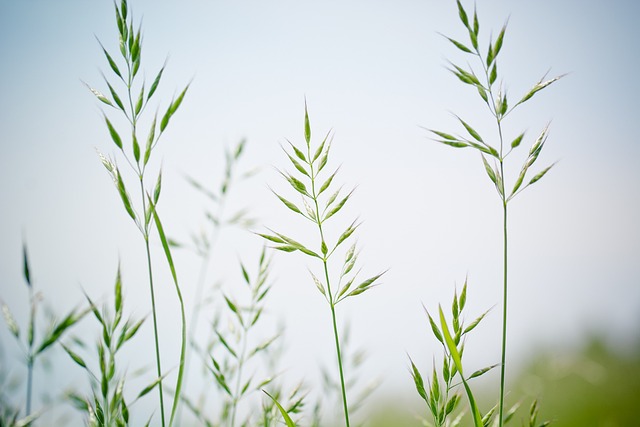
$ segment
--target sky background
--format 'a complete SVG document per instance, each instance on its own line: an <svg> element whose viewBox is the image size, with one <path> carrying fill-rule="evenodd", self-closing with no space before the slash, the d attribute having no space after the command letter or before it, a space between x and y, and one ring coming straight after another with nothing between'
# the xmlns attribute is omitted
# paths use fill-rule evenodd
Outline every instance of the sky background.
<svg viewBox="0 0 640 427"><path fill-rule="evenodd" d="M483 366L499 360L501 269L500 203L476 153L437 145L422 127L460 132L452 111L464 118L487 138L496 141L491 119L476 93L446 70L448 58L462 65L468 60L438 33L467 42L453 1L209 1L157 2L139 0L129 4L135 19L143 18L143 72L149 82L168 56L168 65L157 97L163 108L191 80L189 92L161 142L150 170L163 169L163 192L159 206L168 234L180 241L203 226L207 201L186 183L185 174L218 186L224 167L224 147L248 139L242 169L260 168L257 175L237 186L229 199L229 211L247 206L258 220L254 232L274 228L304 240L314 232L277 201L269 186L293 197L275 168L290 169L280 147L287 139L302 144L305 96L315 142L333 128L332 166L342 165L336 182L358 189L335 221L343 228L357 217L364 221L357 233L364 276L388 270L380 287L338 306L339 322L351 324L353 344L368 349L370 375L384 377L382 391L415 394L407 368L407 352L426 370L438 348L430 335L421 304L434 311L439 303L448 305L454 288L469 279L469 316L496 306L467 346L470 365ZM621 347L638 340L640 320L640 146L637 135L640 111L638 2L632 1L484 1L478 1L482 45L509 19L506 38L498 63L502 81L513 103L545 74L567 76L530 100L506 120L507 141L527 129L526 147L549 121L552 131L537 166L559 162L545 178L510 203L511 269L509 351L513 370L536 350L557 345L575 347L595 332ZM103 107L81 82L106 92L100 73L110 74L96 37L117 57L117 30L111 1L0 1L0 207L0 295L23 326L26 320L27 294L21 274L21 248L23 237L28 245L34 283L59 314L82 303L82 288L91 295L108 297L120 261L128 306L138 318L149 313L143 245L95 151L116 154L102 118ZM269 300L271 323L286 325L284 362L287 377L318 384L317 364L333 364L329 310L306 272L319 267L302 255L277 253L273 260L274 287ZM237 259L253 266L263 242L246 231L226 230L221 236L210 281L221 280L232 289L241 279ZM169 356L176 345L178 311L167 272L158 269L163 345ZM193 306L193 289L199 265L191 253L178 251L176 261L188 308ZM10 367L19 355L5 330L0 335ZM513 158L512 182L527 150L524 146ZM151 338L150 321L141 341Z"/></svg>

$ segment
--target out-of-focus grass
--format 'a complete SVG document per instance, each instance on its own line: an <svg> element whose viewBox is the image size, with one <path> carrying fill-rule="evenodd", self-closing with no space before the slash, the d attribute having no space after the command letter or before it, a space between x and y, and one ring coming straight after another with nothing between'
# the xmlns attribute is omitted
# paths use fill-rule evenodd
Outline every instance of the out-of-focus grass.
<svg viewBox="0 0 640 427"><path fill-rule="evenodd" d="M508 388L511 392L507 399L509 404L515 403L509 397L523 398L522 406L510 425L520 426L527 415L528 408L534 398L538 400L540 410L539 419L551 420L554 427L630 427L640 425L640 417L638 413L640 406L640 341L633 350L621 350L606 344L603 339L594 337L582 349L574 350L551 349L532 356L531 361ZM424 426L412 415L416 400L389 402L388 407L381 407L377 413L372 413L369 418L371 427L415 427ZM479 388L479 400L486 403L485 397Z"/></svg>
<svg viewBox="0 0 640 427"><path fill-rule="evenodd" d="M640 417L637 412L640 407L640 342L636 341L635 351L617 351L606 345L602 339L592 338L582 351L562 354L550 352L536 357L518 381L513 389L519 388L524 392L538 398L541 402L541 416L545 419L553 420L553 427L627 427L640 425Z"/></svg>

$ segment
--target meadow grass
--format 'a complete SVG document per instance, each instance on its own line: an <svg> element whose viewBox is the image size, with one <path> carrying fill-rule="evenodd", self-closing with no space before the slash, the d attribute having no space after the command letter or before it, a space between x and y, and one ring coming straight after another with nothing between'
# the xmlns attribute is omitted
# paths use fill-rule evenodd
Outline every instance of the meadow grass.
<svg viewBox="0 0 640 427"><path fill-rule="evenodd" d="M129 407L156 387L160 380L155 380L140 391L134 401L128 403L124 393L126 378L125 374L118 369L117 354L127 342L132 341L143 324L144 318L140 320L124 319L124 308L123 285L119 266L114 285L113 306L103 305L101 310L89 296L85 295L91 311L99 326L99 338L95 346L97 356L98 374L87 357L79 352L87 353L88 344L83 339L76 337L69 345L62 344L63 348L75 363L87 372L90 384L91 396L84 396L77 391L73 391L67 394L67 398L80 410L85 414L85 424L90 427L109 426L125 426L129 424ZM145 425L150 425L150 418Z"/></svg>
<svg viewBox="0 0 640 427"><path fill-rule="evenodd" d="M247 212L242 210L227 217L225 205L245 143L241 142L227 153L224 175L217 192L191 177L188 183L214 203L216 212L207 214L210 229L194 236L188 245L200 259L200 271L193 293L196 304L187 323L185 307L171 250L181 245L168 238L157 210L162 188L162 168L150 173L154 151L189 89L189 84L164 108L164 114L145 115L163 77L164 64L148 88L141 77L142 28L136 28L126 0L114 3L120 55L113 55L100 43L112 76L105 79L106 94L87 85L106 110L103 114L107 132L118 153L114 157L98 154L117 190L122 205L143 239L148 280L155 355L155 377L131 400L124 397L128 376L119 366L118 351L135 338L144 321L125 320L121 275L118 267L113 293L113 304L100 307L86 294L86 310L75 310L56 323L38 341L35 326L39 296L33 289L26 246L23 250L23 273L29 294L29 322L25 338L7 305L1 304L8 329L22 347L27 373L24 411L0 408L0 427L31 425L38 414L32 410L33 372L40 355L56 342L89 311L98 324L100 336L91 355L90 346L79 338L62 345L67 355L88 375L91 393L87 396L73 390L67 398L85 413L85 426L130 426L130 406L157 388L158 419L162 427L182 424L181 408L187 408L203 426L273 426L283 419L288 427L302 424L306 393L299 385L287 393L271 364L280 333L263 337L255 334L257 324L264 317L272 284L270 278L271 254L263 248L254 271L239 261L242 292L218 288L209 342L196 343L205 283L220 232L225 225L251 225ZM434 315L425 309L431 332L442 347L441 366L434 363L427 381L411 358L410 371L416 390L425 403L430 420L424 424L440 427L462 426L469 416L474 427L502 426L511 421L520 405L505 409L505 373L507 348L508 258L508 203L547 174L553 164L530 176L529 170L536 162L548 138L548 126L534 139L517 176L507 185L505 173L508 158L525 141L525 132L507 139L502 125L511 112L563 76L541 80L514 103L508 98L497 66L508 26L503 26L495 39L480 49L480 23L476 12L472 15L456 0L458 14L469 41L444 37L474 63L462 67L451 62L449 70L465 85L475 89L495 125L495 137L482 137L468 121L457 116L463 135L428 129L440 143L457 148L470 148L478 152L485 171L498 194L502 210L502 317L500 362L469 373L463 362L467 335L476 328L488 312L466 325L467 282L454 294L449 317L440 305ZM327 393L338 396L345 427L352 426L351 416L362 400L352 398L348 369L355 370L361 359L347 357L345 329L339 327L337 304L377 286L384 271L362 280L357 262L360 252L354 242L359 220L345 222L334 236L329 230L354 193L334 184L340 168L327 170L333 138L331 131L312 144L311 124L305 99L302 143L287 142L283 148L290 171L279 171L292 195L271 190L289 213L309 226L309 234L293 239L286 233L272 230L256 233L278 252L298 252L314 263L309 278L327 304L338 374L336 379L326 374ZM151 240L157 236L173 282L180 311L180 344L175 385L167 388L162 364L154 274L159 263L152 253ZM199 356L219 394L203 397L198 403L184 391L191 356ZM497 404L487 411L482 411L470 382L497 367L501 368ZM549 422L538 422L538 405L533 401L526 420L528 427L542 427ZM322 426L319 402L313 425ZM169 411L165 406L165 390L173 396ZM127 188L139 187L139 198L132 198ZM228 317L226 330L216 319ZM119 161L130 166L123 175ZM154 425L154 415L149 416L146 425ZM145 135L140 129L147 124L149 130ZM241 407L249 408L249 414L242 413ZM462 409L465 394L468 408Z"/></svg>
<svg viewBox="0 0 640 427"><path fill-rule="evenodd" d="M218 266L215 257L215 251L224 228L235 226L245 229L254 223L246 206L228 215L228 200L234 186L238 183L254 175L255 170L243 171L238 170L240 161L245 150L246 140L242 138L233 149L226 148L224 174L215 187L188 175L184 177L191 187L201 194L212 207L205 212L205 225L201 227L199 231L192 230L189 241L182 242L178 239L172 238L169 242L172 247L188 249L200 259L200 265L193 295L194 304L188 324L188 341L191 349L186 355L183 387L187 389L192 361L192 356L194 352L204 357L212 351L215 334L211 335L205 346L198 343L196 337L201 318L201 312L207 307L219 312L219 307L209 307L211 299L219 299L219 295L205 295L205 282L211 281L210 274L211 265ZM198 397L199 405L194 402L192 398L185 397L185 404L200 418L204 418L204 411L202 407L208 395L209 384L205 384ZM215 293L219 292L223 283L219 283L212 288ZM178 421L182 419L182 406L178 411Z"/></svg>
<svg viewBox="0 0 640 427"><path fill-rule="evenodd" d="M356 220L352 221L339 236L330 238L325 235L326 222L340 212L352 195L354 190L342 194L342 186L336 190L331 186L339 170L322 173L327 165L333 137L329 131L320 142L312 147L310 121L305 101L304 126L304 143L297 146L288 141L290 151L283 147L285 154L296 172L292 173L281 171L282 176L294 191L294 195L301 201L293 202L274 191L275 196L292 212L308 221L316 230L317 248L310 249L304 244L282 233L270 230L270 233L259 233L264 239L275 244L274 249L285 252L299 252L315 260L321 265L320 275L309 270L312 281L329 306L338 368L345 426L350 427L349 410L341 345L336 312L336 306L345 299L362 294L378 284L379 278L385 273L379 273L360 282L356 282L360 269L354 269L359 253L354 242L343 256L342 267L337 279L331 280L329 263L338 248L344 243L351 240L360 223Z"/></svg>
<svg viewBox="0 0 640 427"><path fill-rule="evenodd" d="M116 20L119 36L119 52L122 56L118 61L100 44L116 83L111 83L105 76L105 82L111 95L107 96L87 84L92 93L104 104L126 119L126 128L119 132L105 112L104 119L110 136L120 155L126 162L137 178L137 185L140 191L139 206L141 212L137 212L122 175L116 161L100 154L101 160L112 178L128 216L133 220L143 239L146 254L154 337L161 426L166 426L163 383L164 374L162 369L154 281L154 271L150 245L152 231L155 225L172 276L180 308L181 324L181 340L178 370L168 426L173 425L180 399L186 353L186 322L184 304L170 248L157 209L162 187L162 169L159 170L153 188L146 184L147 168L153 152L173 116L180 106L188 90L188 85L172 100L157 124L158 112L154 114L150 129L144 139L139 129L141 120L160 83L165 67L160 69L147 91L145 82L137 78L141 66L142 38L142 31L140 27L134 29L133 20L126 0L122 0L119 5L115 4ZM125 144L120 134L130 135L129 144ZM146 141L145 147L141 147L140 140ZM122 88L119 95L116 84Z"/></svg>
<svg viewBox="0 0 640 427"><path fill-rule="evenodd" d="M7 401L7 407L0 408L0 425L15 426L29 426L40 416L44 409L34 412L32 406L34 390L34 369L38 361L52 346L60 341L63 337L88 311L84 310L74 309L60 320L54 319L47 319L48 327L42 334L42 338L39 338L38 317L38 308L43 298L41 294L35 291L31 275L31 271L26 243L24 243L22 252L23 256L22 272L28 290L29 302L29 310L27 330L25 334L21 329L7 304L1 301L3 315L10 332L17 342L23 357L27 372L25 392L25 406L23 415L21 408L11 408Z"/></svg>
<svg viewBox="0 0 640 427"><path fill-rule="evenodd" d="M456 115L457 119L464 130L464 134L456 134L430 129L438 142L456 148L471 148L479 153L485 172L492 183L499 197L502 210L502 274L503 278L502 295L502 318L500 376L497 426L502 427L511 417L505 412L505 380L508 315L508 204L523 191L544 177L555 164L544 167L532 177L527 178L529 170L537 160L548 138L548 124L533 142L513 184L506 184L505 167L507 159L521 144L525 138L525 131L511 139L504 135L504 121L514 110L529 100L537 93L563 77L562 75L546 80L544 77L514 103L507 95L504 82L498 71L498 59L502 49L507 28L507 23L502 27L495 40L490 39L486 48L480 49L480 24L475 7L472 17L458 0L456 0L459 18L467 33L469 41L463 42L445 35L446 39L473 62L461 67L450 61L449 71L463 84L474 89L486 107L495 124L495 136L490 139L480 135L468 121ZM475 427L485 426L487 416L483 417L478 409L472 392L462 372L461 358L455 340L451 340L442 310L440 309L440 319L444 341L434 329L437 338L446 345L448 356L453 359L466 392ZM536 421L537 402L531 408L530 424L534 425ZM424 399L425 393L418 390ZM434 325L433 320L429 317L430 323ZM454 309L454 323L456 314Z"/></svg>

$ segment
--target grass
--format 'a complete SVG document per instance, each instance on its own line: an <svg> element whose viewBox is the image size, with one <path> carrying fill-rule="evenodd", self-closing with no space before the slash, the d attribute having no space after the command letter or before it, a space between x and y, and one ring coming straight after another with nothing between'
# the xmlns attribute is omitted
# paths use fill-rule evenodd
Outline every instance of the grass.
<svg viewBox="0 0 640 427"><path fill-rule="evenodd" d="M215 253L221 234L226 227L237 226L243 228L249 227L253 222L246 207L229 214L227 205L229 197L235 184L253 175L254 171L240 173L238 169L241 158L245 150L246 140L242 139L232 150L226 149L224 174L216 191L191 176L186 176L187 182L206 199L213 208L205 213L206 224L197 232L191 232L190 242L180 242L173 238L170 243L173 247L186 248L196 254L200 259L200 266L193 296L194 305L189 321L188 340L194 351L186 353L184 379L183 385L186 389L189 378L188 374L191 367L191 356L193 352L206 355L212 348L203 349L197 342L196 337L199 328L202 310L208 308L207 303L210 298L219 299L218 295L205 298L205 282L211 280L210 269L212 263L216 265ZM203 418L203 408L197 406L188 397L185 401L196 415ZM205 387L200 394L199 401L205 402L209 387ZM213 337L208 340L209 348L214 344ZM177 417L181 419L182 412ZM213 307L217 311L219 307Z"/></svg>
<svg viewBox="0 0 640 427"><path fill-rule="evenodd" d="M9 330L19 345L26 368L27 374L25 393L25 400L24 415L20 408L16 409L11 407L3 402L3 406L0 410L0 425L17 426L25 426L32 425L33 421L39 417L41 411L33 411L32 405L34 390L34 369L38 361L54 344L58 343L69 330L86 315L86 310L74 309L59 321L55 319L47 319L48 326L41 339L37 338L39 334L38 321L38 307L42 299L42 294L35 292L28 255L27 246L23 244L23 276L28 290L29 302L29 314L26 334L22 332L9 307L2 301L2 312Z"/></svg>
<svg viewBox="0 0 640 427"><path fill-rule="evenodd" d="M296 173L280 172L301 201L295 203L275 192L275 196L292 212L308 221L316 230L317 248L310 248L288 236L279 232L259 233L261 237L274 244L274 249L285 252L299 252L313 259L321 266L319 274L309 271L312 281L326 301L330 310L333 335L338 367L340 387L345 426L350 427L349 409L345 379L344 368L336 310L338 304L348 298L358 296L374 287L383 273L372 276L361 282L356 282L359 270L354 268L359 255L354 242L344 254L341 271L337 278L333 280L333 290L330 274L330 261L338 249L347 245L347 241L353 240L354 234L360 224L355 220L345 227L343 232L330 240L325 234L326 222L339 213L351 197L353 190L341 195L341 188L334 190L334 179L338 173L338 169L322 174L328 163L330 150L333 139L331 134L327 133L319 144L311 145L311 128L307 107L305 102L304 127L304 143L297 146L289 141L290 151L283 149Z"/></svg>
<svg viewBox="0 0 640 427"><path fill-rule="evenodd" d="M327 305L325 325L331 333L330 349L335 355L337 377L326 376L328 401L337 397L340 410L309 404L306 388L299 384L290 388L277 369L281 332L262 336L262 322L269 312L271 250L263 247L254 269L248 268L242 255L238 270L239 286L226 284L214 290L213 314L209 318L209 341L197 343L206 282L218 272L209 270L221 230L228 225L253 225L246 209L227 215L226 204L246 142L226 151L226 165L221 183L216 190L189 176L189 184L212 201L215 211L207 213L208 228L185 245L168 238L158 208L162 191L162 168L157 166L155 149L190 88L187 84L162 110L155 97L167 64L161 67L148 87L141 75L143 38L141 26L136 27L126 0L115 3L119 53L110 52L99 42L108 65L104 92L87 85L105 110L102 117L115 156L98 155L112 180L125 213L135 225L144 246L153 338L154 374L142 389L131 395L128 375L119 354L124 345L137 339L144 320L126 319L122 279L119 267L113 289L113 303L100 306L86 294L87 308L74 310L54 324L38 339L36 324L39 295L34 291L26 245L23 249L23 273L29 296L29 320L25 337L6 303L1 306L8 328L22 351L26 372L24 408L13 408L0 393L0 427L34 425L41 411L33 411L33 370L41 355L55 344L88 313L92 313L99 336L94 346L77 336L61 345L65 352L88 377L90 393L74 390L66 394L69 401L83 412L85 426L133 426L130 412L137 401L157 392L156 411L142 416L148 425L186 425L182 411L189 411L199 425L212 426L303 425L308 407L318 408L312 425L326 425L320 411L340 412L344 426L355 425L353 413L363 400L352 395L360 353L349 355L341 314L345 299L353 300L378 285L384 272L362 277L358 263L360 252L355 242L361 223L358 219L343 220L344 209L355 192L336 185L340 168L331 167L332 131L315 139L305 99L301 143L287 142L282 148L288 165L279 171L288 192L272 191L285 213L307 225L305 233L293 238L289 232L269 230L255 233L276 251L296 254L309 263L308 286L314 286ZM456 115L462 134L429 129L439 143L456 148L469 148L477 153L498 197L502 211L500 268L502 272L502 309L500 362L472 371L463 363L467 336L481 323L488 311L466 324L468 282L454 292L450 310L425 311L429 329L442 348L442 358L433 363L429 376L423 376L416 362L410 358L410 374L417 392L426 406L425 426L454 427L467 423L475 427L502 426L513 420L519 405L505 406L508 321L509 259L508 217L510 202L547 174L554 164L530 173L548 139L548 125L533 139L516 176L507 176L508 166L527 138L524 132L507 138L504 124L510 113L563 76L541 80L514 102L508 97L498 65L507 31L506 25L481 49L480 23L475 8L472 15L456 0L458 14L467 40L444 36L469 62L464 67L451 62L449 70L460 82L476 92L494 128L493 136L480 135L468 120ZM158 326L157 277L159 267L167 268L176 293L180 322L180 347L172 349L177 365L174 384L167 386L166 354L160 354L162 331ZM199 276L193 287L195 305L188 320L172 251L181 246L190 247L200 261ZM472 382L497 367L500 373L495 407L483 411ZM217 392L203 391L198 399L187 388L188 368L199 361ZM538 420L539 407L534 399L524 422L530 427L548 425ZM136 188L137 197L131 197L129 189Z"/></svg>
<svg viewBox="0 0 640 427"><path fill-rule="evenodd" d="M124 305L123 286L119 267L114 286L113 308L105 304L101 310L87 294L85 297L101 331L100 338L96 344L98 374L90 365L86 356L79 354L80 351L86 352L89 345L77 336L70 345L62 345L65 351L75 363L87 372L92 395L84 396L75 391L68 394L68 399L80 410L85 414L85 424L92 427L107 425L129 425L129 408L132 404L155 388L158 381L154 381L140 391L134 401L128 403L125 394L125 374L117 369L117 354L127 342L133 340L143 323L144 319L136 321L129 319L123 321ZM150 424L150 419L146 424Z"/></svg>
<svg viewBox="0 0 640 427"><path fill-rule="evenodd" d="M464 43L447 36L443 36L470 60L475 61L465 66L460 66L450 61L449 71L463 84L475 90L495 124L495 135L491 139L481 136L468 121L456 115L457 119L464 130L464 134L455 134L432 129L430 131L440 143L456 148L470 148L478 152L487 175L496 190L502 209L502 241L503 245L502 258L502 317L500 377L497 425L501 427L508 421L508 415L505 411L505 397L508 312L508 243L508 206L511 201L530 186L536 183L547 174L554 164L544 167L532 177L527 178L530 169L536 162L547 140L549 127L545 127L533 142L516 178L511 185L506 183L505 167L508 157L520 147L525 138L525 131L512 138L505 137L504 122L514 110L531 99L536 94L564 76L559 76L547 80L543 78L514 103L507 95L505 84L498 71L498 59L502 49L507 28L507 23L502 27L495 40L490 39L486 48L480 49L480 22L475 8L472 17L458 0L456 0L460 21L464 27L468 36L468 41ZM467 394L475 427L482 427L485 421L477 407L472 393L462 373L462 368L455 344L450 339L441 309L440 312L441 326L449 354L454 360ZM535 424L535 410L532 406L530 425Z"/></svg>
<svg viewBox="0 0 640 427"><path fill-rule="evenodd" d="M126 0L122 0L115 8L121 57L119 61L124 63L123 71L111 54L100 44L116 82L122 87L123 93L119 93L112 83L105 77L110 97L88 85L92 93L104 104L126 119L127 125L124 131L119 132L105 113L104 118L109 133L121 156L130 167L136 177L140 192L139 205L141 213L136 210L116 161L99 154L116 187L128 216L132 219L140 233L144 243L147 266L153 326L161 426L167 426L164 401L163 378L165 374L162 368L160 348L160 332L158 328L154 280L154 270L150 244L151 234L155 224L171 273L180 307L181 323L181 341L178 372L168 425L172 426L179 403L186 355L186 322L184 305L169 245L156 208L160 197L162 185L162 169L159 170L153 188L146 184L147 168L153 152L173 116L180 106L189 87L184 88L178 96L170 102L158 125L156 112L146 137L143 139L139 129L141 120L160 83L165 66L160 69L150 87L145 92L145 82L138 77L142 61L142 32L140 27L134 29L133 21ZM126 146L120 133L132 136ZM140 144L139 140L147 141L143 149Z"/></svg>

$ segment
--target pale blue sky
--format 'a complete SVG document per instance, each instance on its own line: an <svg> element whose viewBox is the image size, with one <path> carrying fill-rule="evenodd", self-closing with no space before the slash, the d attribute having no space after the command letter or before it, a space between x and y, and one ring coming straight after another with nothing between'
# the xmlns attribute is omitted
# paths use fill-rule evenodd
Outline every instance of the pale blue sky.
<svg viewBox="0 0 640 427"><path fill-rule="evenodd" d="M308 101L314 136L334 128L333 161L341 165L340 183L359 186L342 220L346 226L355 215L364 220L359 239L365 271L373 273L390 268L381 287L340 307L339 316L351 319L355 340L371 350L371 370L383 370L387 389L413 392L406 368L406 351L428 365L436 348L425 326L421 303L432 308L449 301L453 286L469 274L471 310L476 313L497 304L478 339L495 349L476 356L478 364L497 361L500 264L499 203L476 155L436 145L420 126L457 131L453 110L490 136L491 124L474 91L462 86L445 68L447 58L465 61L437 32L464 40L453 1L242 1L131 1L134 16L144 18L143 62L149 80L169 55L161 96L166 102L192 78L192 87L160 147L165 185L161 207L172 235L183 238L201 222L203 202L180 177L184 173L214 181L221 175L223 146L248 138L245 166L261 166L263 171L236 194L236 206L250 204L263 224L275 228L292 227L267 187L284 188L272 166L287 167L279 145L286 139L301 141L304 96ZM526 128L530 139L551 119L551 135L539 163L560 162L546 178L513 202L511 210L511 355L521 358L540 345L575 344L592 331L602 332L618 343L638 338L640 317L640 147L637 130L640 114L638 2L558 0L520 1L478 1L483 40L510 18L499 66L513 100L544 75L571 74L537 96L508 120L507 130L513 137ZM25 294L20 271L22 235L28 240L35 283L61 311L81 302L81 286L94 296L107 293L120 257L128 293L138 315L148 313L142 246L93 148L112 154L114 148L102 123L100 106L80 80L102 88L100 70L108 70L94 35L115 53L115 25L111 1L0 1L0 68L0 198L2 206L0 226L0 295L24 321ZM306 273L307 259L279 254L273 260L277 282L271 299L274 317L286 323L290 374L315 381L313 370L318 361L332 363L326 307ZM261 242L249 235L231 231L223 240L229 264L258 252ZM197 265L187 254L177 254L179 273L188 296ZM234 281L238 272L230 267L219 275ZM178 315L170 301L164 309Z"/></svg>

